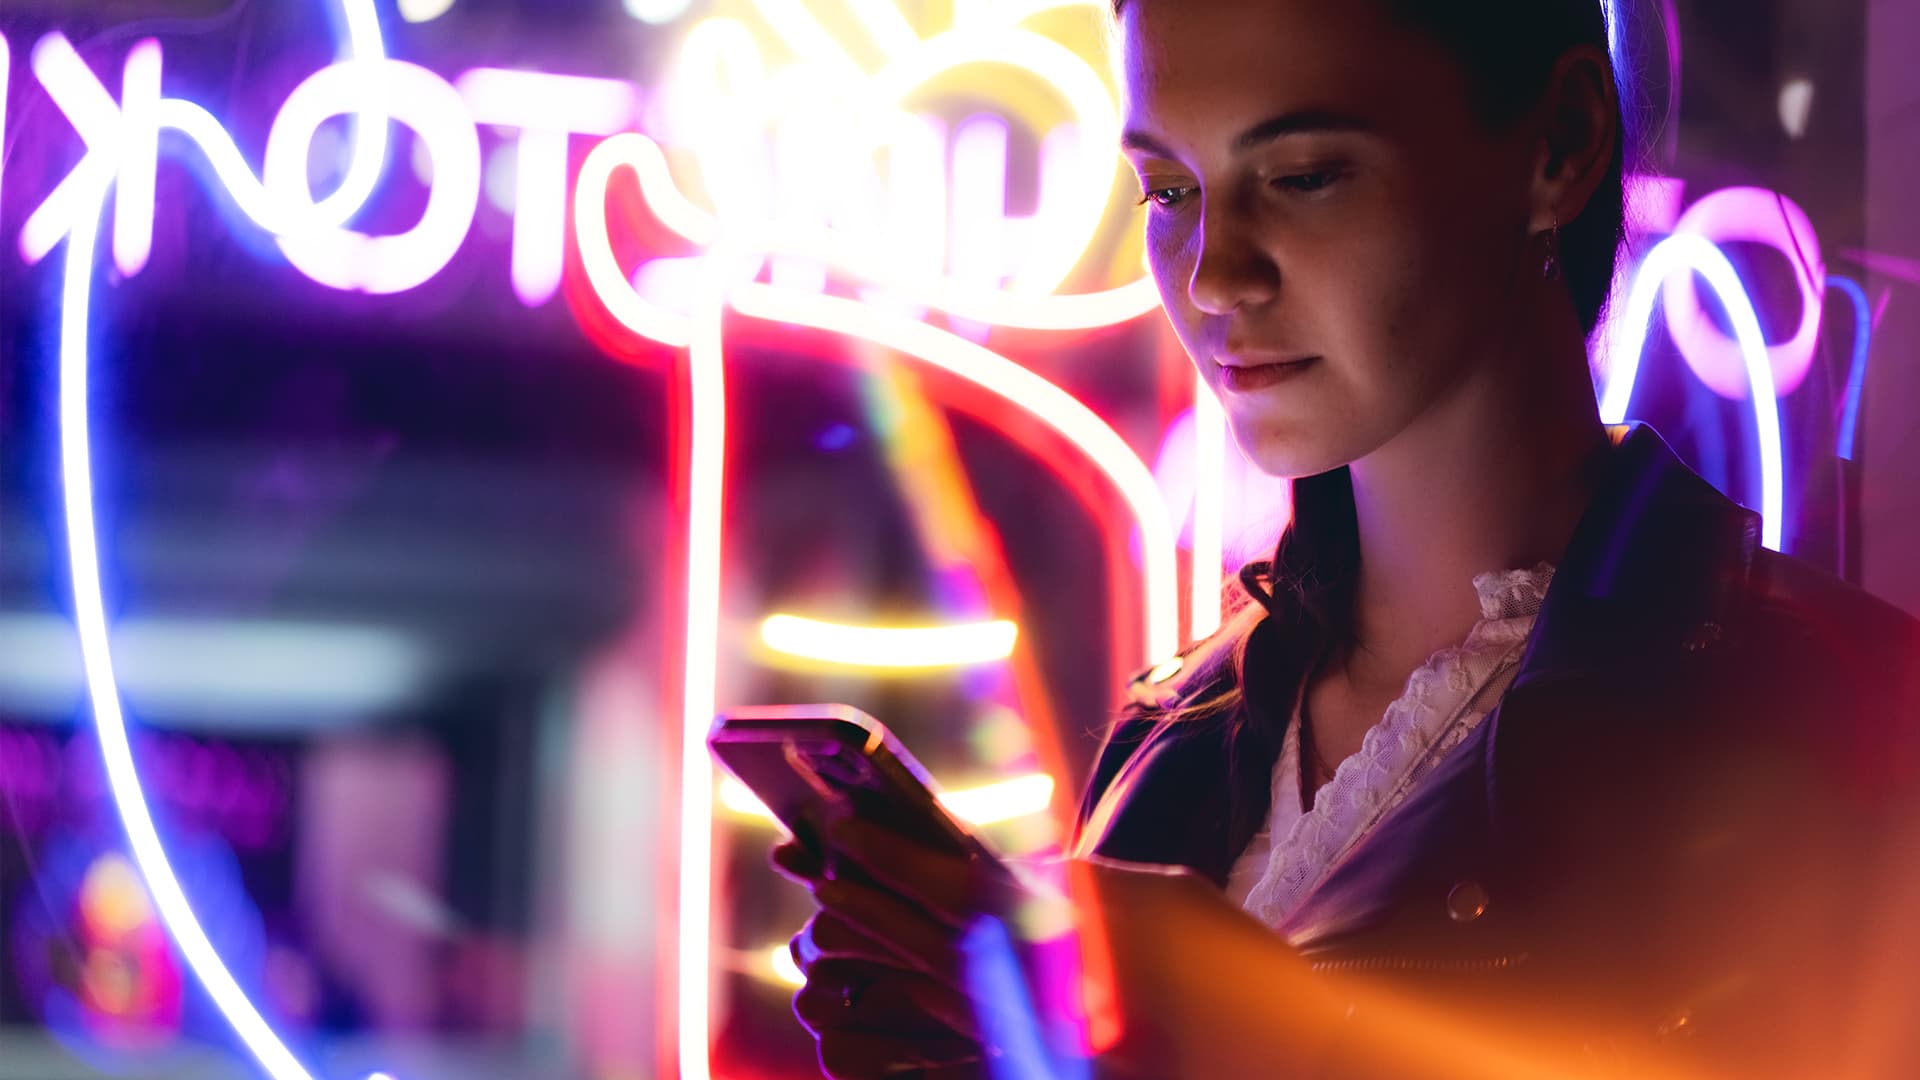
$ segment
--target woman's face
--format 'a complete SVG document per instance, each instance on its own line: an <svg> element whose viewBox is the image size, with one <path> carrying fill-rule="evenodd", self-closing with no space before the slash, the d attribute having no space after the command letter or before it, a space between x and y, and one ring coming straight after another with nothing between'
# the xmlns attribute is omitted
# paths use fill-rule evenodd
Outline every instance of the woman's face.
<svg viewBox="0 0 1920 1080"><path fill-rule="evenodd" d="M1378 0L1128 0L1121 13L1125 98L1124 146L1146 193L1148 259L1170 319L1187 351L1223 403L1239 446L1264 471L1283 476L1312 475L1364 458L1481 379L1498 377L1499 329L1529 249L1531 147L1520 137L1488 131L1473 109L1465 72L1446 49L1393 23Z"/></svg>

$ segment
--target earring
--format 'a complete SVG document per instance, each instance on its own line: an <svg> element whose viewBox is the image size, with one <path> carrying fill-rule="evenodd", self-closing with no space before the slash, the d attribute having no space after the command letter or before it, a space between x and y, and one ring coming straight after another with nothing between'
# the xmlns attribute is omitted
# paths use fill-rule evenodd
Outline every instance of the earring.
<svg viewBox="0 0 1920 1080"><path fill-rule="evenodd" d="M1545 252L1541 270L1543 279L1556 282L1561 276L1560 247L1560 225L1556 212L1550 229L1544 234Z"/></svg>

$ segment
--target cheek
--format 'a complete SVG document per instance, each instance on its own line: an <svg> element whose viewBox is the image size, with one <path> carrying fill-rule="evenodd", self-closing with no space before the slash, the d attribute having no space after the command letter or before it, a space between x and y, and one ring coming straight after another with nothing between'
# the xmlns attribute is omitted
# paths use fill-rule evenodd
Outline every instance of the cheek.
<svg viewBox="0 0 1920 1080"><path fill-rule="evenodd" d="M1144 243L1147 266L1155 281L1163 300L1170 303L1177 298L1185 298L1184 283L1191 268L1187 253L1188 247L1184 233L1177 222L1163 220L1156 215L1149 217L1144 230Z"/></svg>
<svg viewBox="0 0 1920 1080"><path fill-rule="evenodd" d="M1202 315L1191 305L1188 287L1193 273L1193 251L1186 232L1176 222L1150 220L1145 231L1146 263L1168 318L1191 356L1196 344L1196 330Z"/></svg>

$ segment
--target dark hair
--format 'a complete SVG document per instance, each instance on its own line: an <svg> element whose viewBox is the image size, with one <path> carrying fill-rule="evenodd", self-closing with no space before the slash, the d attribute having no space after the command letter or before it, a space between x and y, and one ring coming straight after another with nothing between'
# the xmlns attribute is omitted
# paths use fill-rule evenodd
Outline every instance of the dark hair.
<svg viewBox="0 0 1920 1080"><path fill-rule="evenodd" d="M1593 46L1611 55L1606 0L1381 0L1395 17L1446 47L1461 61L1483 121L1494 128L1511 124L1537 105L1559 60L1574 47ZM1322 646L1343 641L1351 632L1352 604L1359 563L1358 533L1350 471L1346 467L1292 481L1293 519L1270 562L1254 563L1243 569L1239 586L1277 617L1265 620L1276 639L1260 663L1312 664ZM1559 227L1561 273L1585 333L1592 335L1605 309L1624 232L1625 198L1626 114L1616 94L1613 104L1620 124L1607 174L1580 213ZM1210 716L1237 710L1248 678L1246 655L1250 634L1242 630L1234 648L1222 656L1234 664L1240 677L1223 692L1179 709L1175 716ZM1244 733L1273 741L1278 735L1253 718L1255 730ZM1285 679L1305 677L1304 671L1274 673ZM1229 624L1238 630L1250 624L1242 618ZM1116 15L1127 0L1114 0ZM1291 603L1275 599L1290 592ZM1219 686L1223 680L1195 680Z"/></svg>
<svg viewBox="0 0 1920 1080"><path fill-rule="evenodd" d="M1575 47L1591 46L1611 55L1607 8L1603 0L1384 0L1397 18L1447 47L1462 61L1484 119L1493 127L1509 125L1537 103L1559 59ZM1560 247L1563 275L1585 332L1590 335L1598 324L1610 293L1618 251L1624 236L1626 115L1615 95L1617 133L1607 174L1580 213L1561 226Z"/></svg>
<svg viewBox="0 0 1920 1080"><path fill-rule="evenodd" d="M1610 54L1609 0L1382 0L1394 17L1448 48L1461 61L1484 121L1495 128L1512 123L1538 102L1557 63L1570 49L1589 45ZM1610 295L1618 250L1625 236L1625 201L1626 113L1617 94L1614 99L1618 131L1607 174L1580 213L1560 228L1560 258L1563 276L1586 335L1594 333ZM1113 12L1118 15L1127 0L1113 0Z"/></svg>

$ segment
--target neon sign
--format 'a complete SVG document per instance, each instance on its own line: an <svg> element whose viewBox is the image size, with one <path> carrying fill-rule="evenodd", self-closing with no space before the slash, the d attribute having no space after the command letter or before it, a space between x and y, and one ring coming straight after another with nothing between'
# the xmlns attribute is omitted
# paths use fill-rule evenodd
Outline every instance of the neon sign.
<svg viewBox="0 0 1920 1080"><path fill-rule="evenodd" d="M25 219L17 248L30 264L68 243L62 303L60 433L76 623L107 772L134 856L168 930L249 1051L276 1080L309 1077L237 985L202 930L161 846L127 746L99 576L86 400L94 251L112 194L111 260L123 275L139 273L151 252L160 133L181 135L209 162L214 179L301 274L330 288L393 295L431 281L461 250L478 209L482 161L478 123L515 129L511 284L522 304L545 304L559 286L566 242L567 150L574 136L598 138L573 184L573 237L594 299L631 334L691 353L686 592L676 993L681 1075L706 1077L710 847L715 780L701 745L714 705L726 450L725 316L807 327L877 344L957 376L1052 432L1096 468L1138 531L1144 616L1137 661L1162 658L1180 639L1177 521L1153 472L1113 426L1065 390L982 342L994 327L1059 332L1125 323L1157 305L1145 276L1062 295L1114 210L1117 105L1095 61L1024 26L1032 15L1074 6L1104 18L1105 0L1032 0L974 13L964 24L923 37L892 5L873 0L851 5L858 25L886 59L867 73L837 37L798 3L756 0L753 9L792 59L770 64L746 21L708 18L688 30L668 81L650 100L624 82L478 67L452 80L386 55L369 0L346 0L349 56L300 82L275 116L257 177L222 124L197 103L164 96L161 44L142 40L125 57L117 98L58 33L35 44L28 66L85 145L85 154ZM1743 189L1711 194L1682 215L1678 186L1664 182L1672 218L1651 223L1679 234L1649 255L1615 325L1603 412L1624 416L1654 305L1662 301L1686 360L1717 393L1752 397L1759 427L1768 546L1779 546L1784 485L1776 397L1798 383L1810 358L1826 276L1810 224L1779 196ZM1061 120L1041 132L1038 195L1032 215L1006 214L1007 122L998 116L971 117L949 130L908 103L929 82L972 65L1004 68L1043 87ZM1216 402L1195 388L1189 635L1217 625L1227 498L1225 421ZM1770 348L1716 239L1758 240L1793 250L1807 310L1792 341ZM374 237L347 226L373 195L386 158L388 121L414 129L433 164L425 211L405 232ZM621 169L635 174L650 214L697 253L619 263L608 223L608 185ZM306 163L321 124L341 114L355 119L351 151L335 191L315 200ZM1734 339L1701 318L1690 271L1702 272L1734 316ZM0 101L8 90L10 47L0 37ZM698 183L682 184L668 148L690 163ZM858 282L861 299L833 294L831 283ZM945 329L901 309L944 313ZM1738 360L1738 380L1725 373L1727 347ZM657 112L660 131L630 130ZM1784 216L1781 229L1759 221L1763 211Z"/></svg>

